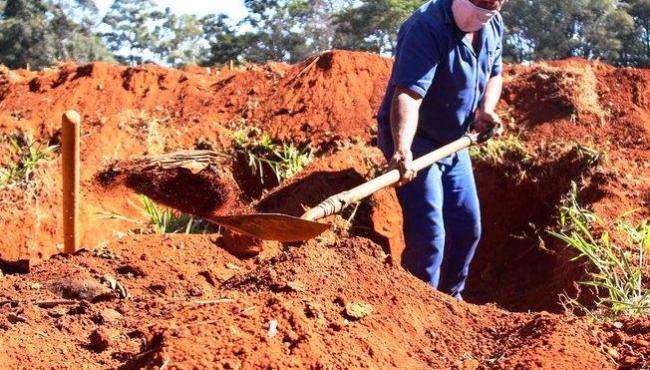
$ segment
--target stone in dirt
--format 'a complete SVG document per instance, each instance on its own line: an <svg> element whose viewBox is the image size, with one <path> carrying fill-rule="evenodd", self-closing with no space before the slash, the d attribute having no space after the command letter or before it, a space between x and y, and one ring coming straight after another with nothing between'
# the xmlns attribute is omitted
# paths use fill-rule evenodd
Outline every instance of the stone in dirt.
<svg viewBox="0 0 650 370"><path fill-rule="evenodd" d="M365 303L347 303L345 309L345 315L350 319L355 320L359 320L372 314L374 310L373 306L369 304Z"/></svg>

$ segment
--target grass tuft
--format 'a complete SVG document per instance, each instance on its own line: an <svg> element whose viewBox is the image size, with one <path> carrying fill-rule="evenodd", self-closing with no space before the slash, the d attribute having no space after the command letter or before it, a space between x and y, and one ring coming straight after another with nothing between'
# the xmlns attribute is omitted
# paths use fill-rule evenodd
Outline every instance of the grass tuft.
<svg viewBox="0 0 650 370"><path fill-rule="evenodd" d="M115 212L103 213L98 213L99 218L102 219L127 222L139 225L138 230L140 234L150 233L161 234L206 234L210 229L211 225L207 222L201 219L193 218L192 216L179 212L172 209L160 206L152 200L144 195L139 195L141 205L136 207L141 208L142 212L148 221L144 221L130 218Z"/></svg>
<svg viewBox="0 0 650 370"><path fill-rule="evenodd" d="M309 146L302 148L298 148L294 143L283 142L279 143L275 141L267 134L254 129L241 129L236 131L234 136L235 152L244 154L253 173L259 176L264 184L265 168L271 169L278 183L281 183L287 179L291 178L307 165L313 158L313 151Z"/></svg>
<svg viewBox="0 0 650 370"><path fill-rule="evenodd" d="M145 214L148 216L150 224L156 234L176 234L180 233L187 234L203 234L207 231L208 225L202 220L193 218L192 216L167 208L158 205L148 197L141 195L140 198Z"/></svg>
<svg viewBox="0 0 650 370"><path fill-rule="evenodd" d="M619 315L637 315L650 312L650 292L643 274L649 263L648 256L650 252L650 220L646 219L635 227L620 219L608 225L596 215L579 204L577 197L577 185L574 182L561 210L559 230L549 232L579 253L575 260L586 260L588 263L587 272L590 279L579 283L592 290L596 297L595 308L590 310L575 299L565 297L565 305L568 309L580 311L595 317L613 318ZM622 246L613 240L609 229L616 231L631 248Z"/></svg>
<svg viewBox="0 0 650 370"><path fill-rule="evenodd" d="M470 154L472 158L483 161L500 164L507 160L520 162L526 164L531 162L532 158L525 149L520 139L514 135L506 135L504 137L489 141L482 145L477 145L470 147Z"/></svg>
<svg viewBox="0 0 650 370"><path fill-rule="evenodd" d="M52 155L59 146L44 146L35 141L30 134L14 134L5 136L4 139L9 143L11 156L16 160L12 163L0 167L0 189L13 185L30 182L34 177L35 172L42 163L51 159Z"/></svg>

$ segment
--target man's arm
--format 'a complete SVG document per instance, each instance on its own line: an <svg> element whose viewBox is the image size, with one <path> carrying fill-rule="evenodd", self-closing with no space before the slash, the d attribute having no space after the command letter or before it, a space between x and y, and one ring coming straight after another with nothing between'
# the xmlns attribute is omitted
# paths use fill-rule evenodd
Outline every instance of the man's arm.
<svg viewBox="0 0 650 370"><path fill-rule="evenodd" d="M497 106L502 94L503 84L503 78L501 74L491 77L487 84L485 94L477 112L474 124L474 129L481 132L485 131L494 127L498 127L495 133L498 137L502 132L502 122L496 111Z"/></svg>
<svg viewBox="0 0 650 370"><path fill-rule="evenodd" d="M413 157L411 149L412 143L417 130L419 118L419 111L422 101L422 97L416 93L409 89L398 86L394 94L391 107L391 115L390 119L392 136L395 147L395 151L388 168L399 168L401 175L401 179L397 186L401 186L411 181L415 178L416 174L411 168Z"/></svg>
<svg viewBox="0 0 650 370"><path fill-rule="evenodd" d="M489 111L494 112L500 99L502 93L503 83L503 78L500 74L491 78L488 82L486 87L486 91L480 109L483 111Z"/></svg>

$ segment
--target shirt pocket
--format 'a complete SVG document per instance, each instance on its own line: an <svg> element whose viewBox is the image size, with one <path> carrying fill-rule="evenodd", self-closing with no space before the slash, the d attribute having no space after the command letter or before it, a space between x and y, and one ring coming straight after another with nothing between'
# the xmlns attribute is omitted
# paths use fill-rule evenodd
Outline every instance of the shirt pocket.
<svg viewBox="0 0 650 370"><path fill-rule="evenodd" d="M500 55L501 51L501 47L497 46L496 47L488 49L487 62L486 70L488 74L489 75L490 75L499 55Z"/></svg>

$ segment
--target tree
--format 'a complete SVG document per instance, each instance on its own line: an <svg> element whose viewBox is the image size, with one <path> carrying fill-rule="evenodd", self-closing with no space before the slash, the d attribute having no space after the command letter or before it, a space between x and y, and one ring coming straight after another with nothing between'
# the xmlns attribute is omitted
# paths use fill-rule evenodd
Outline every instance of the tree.
<svg viewBox="0 0 650 370"><path fill-rule="evenodd" d="M176 15L167 7L163 16L164 22L159 26L155 32L159 37L158 44L152 47L161 60L175 67L191 64L197 64L203 52L203 48L201 45L204 35L201 21L196 15Z"/></svg>
<svg viewBox="0 0 650 370"><path fill-rule="evenodd" d="M154 50L158 44L160 39L159 31L161 22L164 18L164 13L157 9L151 0L115 0L102 21L112 29L103 35L109 49L119 62L131 64L140 64L149 58L154 58Z"/></svg>
<svg viewBox="0 0 650 370"><path fill-rule="evenodd" d="M619 61L623 47L623 40L633 32L633 21L620 2L616 0L575 0L571 1L541 0L512 0L504 10L504 17L507 28L504 54L512 61L518 62L537 59L555 59L576 56L587 58L601 58L611 62Z"/></svg>
<svg viewBox="0 0 650 370"><path fill-rule="evenodd" d="M398 28L423 2L418 0L364 0L358 7L348 7L335 16L336 33L334 47L341 48L362 50L379 53L391 53L396 46Z"/></svg>
<svg viewBox="0 0 650 370"><path fill-rule="evenodd" d="M93 30L97 25L97 18L98 10L95 4L92 0L74 0L70 1L60 0L51 3L50 8L51 18L50 22L56 46L55 57L58 60L74 60L78 62L101 61L109 61L113 60L108 50L99 37Z"/></svg>
<svg viewBox="0 0 650 370"><path fill-rule="evenodd" d="M624 41L623 56L623 63L629 65L650 66L650 0L626 0L627 11L634 20L635 28L633 33Z"/></svg>
<svg viewBox="0 0 650 370"><path fill-rule="evenodd" d="M240 58L244 57L255 43L256 35L250 32L241 35L237 34L233 26L230 26L229 17L223 14L214 14L203 17L201 20L202 29L208 44L208 48L204 54L201 61L201 65L209 66L219 64L224 64L230 61L236 61Z"/></svg>
<svg viewBox="0 0 650 370"><path fill-rule="evenodd" d="M35 0L7 0L5 4L2 21L0 27L0 63L4 64L11 68L35 67L39 68L49 65L53 62L55 51L53 38L49 30L49 23L47 17L47 7L44 2Z"/></svg>
<svg viewBox="0 0 650 370"><path fill-rule="evenodd" d="M250 12L244 23L255 31L247 35L247 40L253 43L246 54L245 59L254 61L279 60L294 62L305 58L312 54L328 50L333 47L335 33L334 26L334 18L337 13L352 4L355 0L245 0L245 4Z"/></svg>
<svg viewBox="0 0 650 370"><path fill-rule="evenodd" d="M0 21L0 49L4 51L0 55L0 62L12 68L30 67L39 68L49 66L59 61L72 60L83 62L94 60L106 60L110 55L92 30L91 17L97 10L93 1L88 0L62 1L16 0L8 0L3 2L3 12ZM87 17L80 17L81 13L91 14Z"/></svg>

